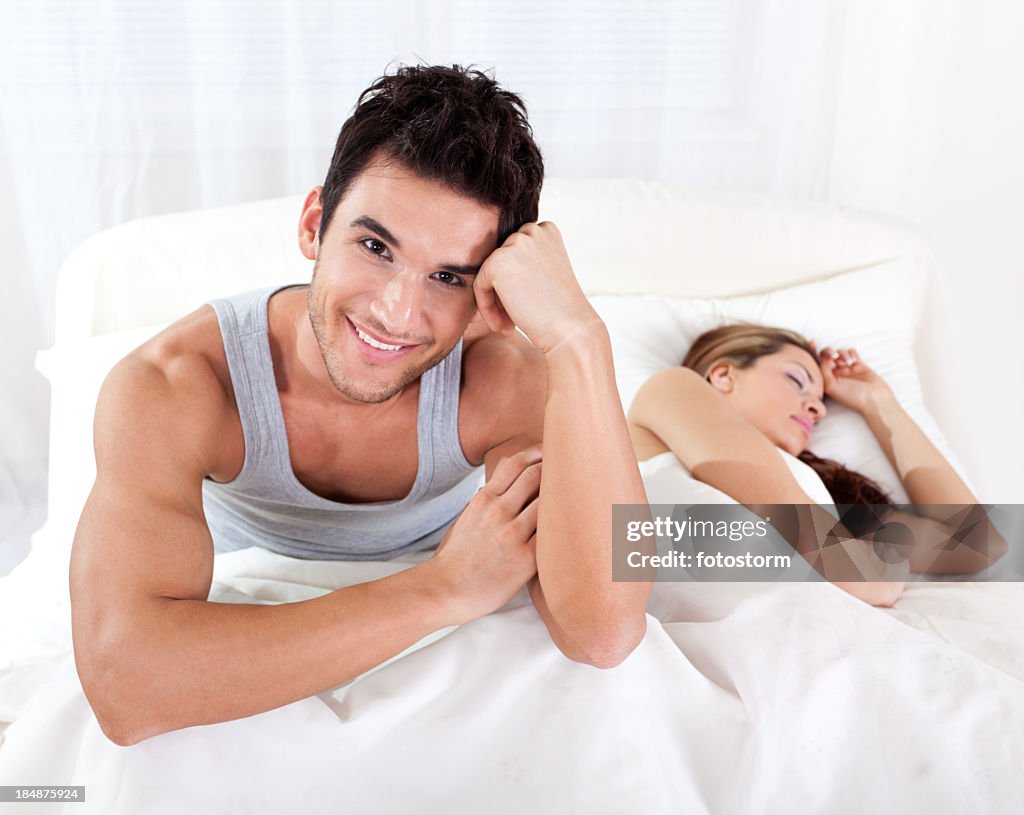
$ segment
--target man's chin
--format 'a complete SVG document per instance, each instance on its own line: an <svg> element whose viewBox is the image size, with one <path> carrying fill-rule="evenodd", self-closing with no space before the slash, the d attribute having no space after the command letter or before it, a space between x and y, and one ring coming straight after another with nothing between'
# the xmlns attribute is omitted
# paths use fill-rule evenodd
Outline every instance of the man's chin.
<svg viewBox="0 0 1024 815"><path fill-rule="evenodd" d="M333 385L337 391L351 400L367 404L376 404L388 401L417 381L426 371L440 363L448 353L394 374L388 380L379 380L369 379L358 381L343 375L339 372L328 370Z"/></svg>
<svg viewBox="0 0 1024 815"><path fill-rule="evenodd" d="M337 391L347 398L357 402L368 404L378 404L388 401L398 394L413 381L418 378L418 376L387 383L356 383L346 379L331 376L332 384Z"/></svg>

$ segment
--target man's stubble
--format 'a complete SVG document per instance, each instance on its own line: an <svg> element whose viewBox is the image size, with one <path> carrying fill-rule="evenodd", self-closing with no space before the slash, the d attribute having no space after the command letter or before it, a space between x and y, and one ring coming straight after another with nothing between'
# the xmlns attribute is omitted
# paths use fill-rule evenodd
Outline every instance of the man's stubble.
<svg viewBox="0 0 1024 815"><path fill-rule="evenodd" d="M453 350L454 346L441 350L421 364L415 364L398 374L395 381L379 387L361 388L345 375L344 366L328 336L327 327L327 316L317 294L317 284L319 259L314 264L313 277L307 293L307 309L312 329L329 378L334 388L349 399L368 404L382 403L390 399L419 378L428 370L436 366ZM345 313L337 312L335 325L347 330ZM377 328L372 319L360 318L368 327ZM381 327L381 333L388 333Z"/></svg>

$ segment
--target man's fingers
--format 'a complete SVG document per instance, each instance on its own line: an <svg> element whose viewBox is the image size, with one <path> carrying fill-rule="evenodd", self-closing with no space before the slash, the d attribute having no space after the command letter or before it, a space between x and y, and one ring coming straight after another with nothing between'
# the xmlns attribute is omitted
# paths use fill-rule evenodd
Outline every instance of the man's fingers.
<svg viewBox="0 0 1024 815"><path fill-rule="evenodd" d="M528 467L542 460L542 451L540 445L535 445L518 452L501 460L494 470L490 479L482 490L494 495L502 495L510 488L522 472Z"/></svg>
<svg viewBox="0 0 1024 815"><path fill-rule="evenodd" d="M501 497L502 501L506 502L513 513L520 513L526 505L539 495L542 463L538 462L523 469L511 485Z"/></svg>
<svg viewBox="0 0 1024 815"><path fill-rule="evenodd" d="M495 303L496 297L493 290L477 285L474 289L474 293L478 311L491 331L497 331L497 321L495 311Z"/></svg>
<svg viewBox="0 0 1024 815"><path fill-rule="evenodd" d="M526 545L535 559L536 557L536 544L537 542L536 533L535 533L527 540Z"/></svg>
<svg viewBox="0 0 1024 815"><path fill-rule="evenodd" d="M519 514L514 521L517 526L524 534L528 534L535 536L538 521L539 505L539 496L533 499Z"/></svg>
<svg viewBox="0 0 1024 815"><path fill-rule="evenodd" d="M515 328L514 323L508 315L501 303L494 288L479 279L474 287L474 293L478 309L486 324L494 333L507 333Z"/></svg>

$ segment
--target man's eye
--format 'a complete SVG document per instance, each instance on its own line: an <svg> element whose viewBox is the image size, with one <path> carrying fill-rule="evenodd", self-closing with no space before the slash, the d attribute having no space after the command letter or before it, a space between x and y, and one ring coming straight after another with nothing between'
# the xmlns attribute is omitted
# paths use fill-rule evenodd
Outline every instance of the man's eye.
<svg viewBox="0 0 1024 815"><path fill-rule="evenodd" d="M453 288L457 288L465 286L464 280L451 272L437 272L434 276L438 281L445 285Z"/></svg>
<svg viewBox="0 0 1024 815"><path fill-rule="evenodd" d="M381 257L390 259L390 253L386 245L378 239L374 238L367 238L362 241L362 245L371 253Z"/></svg>

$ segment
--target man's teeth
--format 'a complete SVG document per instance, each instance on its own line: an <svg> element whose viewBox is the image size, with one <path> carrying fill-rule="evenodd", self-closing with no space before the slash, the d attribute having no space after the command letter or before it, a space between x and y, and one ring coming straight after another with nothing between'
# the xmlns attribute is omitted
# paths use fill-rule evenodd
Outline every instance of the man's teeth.
<svg viewBox="0 0 1024 815"><path fill-rule="evenodd" d="M399 345L390 345L382 343L371 337L357 327L357 333L360 339L370 346L381 350L392 351L399 350L405 346Z"/></svg>

